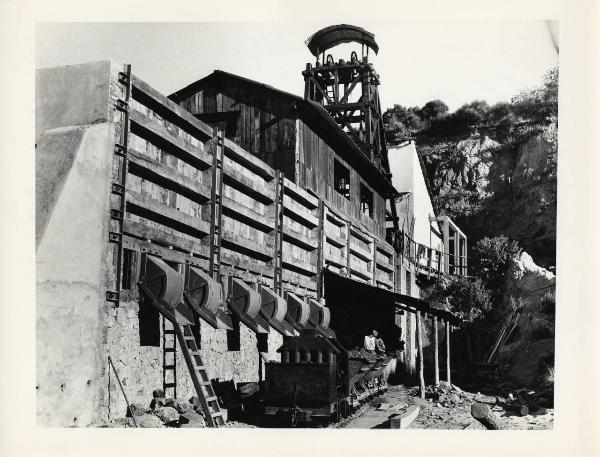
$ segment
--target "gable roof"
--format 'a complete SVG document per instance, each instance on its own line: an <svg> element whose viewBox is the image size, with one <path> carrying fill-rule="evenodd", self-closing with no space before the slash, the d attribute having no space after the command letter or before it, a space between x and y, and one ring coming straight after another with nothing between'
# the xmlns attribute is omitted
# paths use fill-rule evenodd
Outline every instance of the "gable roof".
<svg viewBox="0 0 600 457"><path fill-rule="evenodd" d="M169 95L170 99L177 103L190 96L208 87L213 87L223 80L231 80L238 84L249 85L257 89L276 94L290 103L291 110L308 126L324 140L334 150L355 167L359 167L369 182L385 196L391 198L398 194L390 181L365 154L361 149L320 104L293 94L241 76L220 70L216 70L210 74Z"/></svg>

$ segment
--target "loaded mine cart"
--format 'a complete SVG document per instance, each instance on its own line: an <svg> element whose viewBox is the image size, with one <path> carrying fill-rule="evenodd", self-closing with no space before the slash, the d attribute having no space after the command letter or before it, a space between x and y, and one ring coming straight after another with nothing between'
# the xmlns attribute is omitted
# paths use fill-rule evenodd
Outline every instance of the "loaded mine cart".
<svg viewBox="0 0 600 457"><path fill-rule="evenodd" d="M279 423L288 423L293 426L300 422L321 421L337 421L346 416L363 401L386 389L387 385L382 376L384 367L391 361L391 356L376 356L361 350L348 350L340 344L333 330L329 328L330 310L312 298L305 302L292 294L288 294L288 311L286 318L300 335L286 338L278 351L281 355L281 362L266 362L264 395L265 416L279 419Z"/></svg>

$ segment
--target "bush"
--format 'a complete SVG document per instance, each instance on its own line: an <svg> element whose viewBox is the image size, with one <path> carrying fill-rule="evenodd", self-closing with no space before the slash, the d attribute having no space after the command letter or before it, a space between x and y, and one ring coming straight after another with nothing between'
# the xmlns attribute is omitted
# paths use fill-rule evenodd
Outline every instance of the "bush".
<svg viewBox="0 0 600 457"><path fill-rule="evenodd" d="M551 316L555 316L555 294L552 290L543 295L540 301L539 308L540 312L547 315Z"/></svg>
<svg viewBox="0 0 600 457"><path fill-rule="evenodd" d="M516 241L509 240L506 236L502 235L491 238L486 237L477 242L473 249L471 265L471 271L484 281L487 287L493 290L499 290L503 284L508 267L509 260L520 253L521 249Z"/></svg>

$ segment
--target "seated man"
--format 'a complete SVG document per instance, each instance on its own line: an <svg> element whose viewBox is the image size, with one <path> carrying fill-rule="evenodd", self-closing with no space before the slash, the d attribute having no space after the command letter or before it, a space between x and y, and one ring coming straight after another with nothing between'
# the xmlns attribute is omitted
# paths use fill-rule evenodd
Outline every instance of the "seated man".
<svg viewBox="0 0 600 457"><path fill-rule="evenodd" d="M366 335L364 339L364 348L365 350L370 352L374 352L376 348L376 338L377 332L378 331L374 330L370 334Z"/></svg>
<svg viewBox="0 0 600 457"><path fill-rule="evenodd" d="M374 331L374 335L376 339L376 352L379 354L385 354L386 352L386 348L384 343L382 339L378 337L378 332L376 331Z"/></svg>

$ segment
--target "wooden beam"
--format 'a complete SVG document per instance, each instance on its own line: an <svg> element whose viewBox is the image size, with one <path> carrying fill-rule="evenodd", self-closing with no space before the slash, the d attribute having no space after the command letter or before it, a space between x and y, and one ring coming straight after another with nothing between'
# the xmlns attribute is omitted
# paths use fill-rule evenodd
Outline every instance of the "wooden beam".
<svg viewBox="0 0 600 457"><path fill-rule="evenodd" d="M451 377L450 356L451 352L450 351L450 333L451 335L450 323L447 319L445 323L446 341L446 381L451 384Z"/></svg>
<svg viewBox="0 0 600 457"><path fill-rule="evenodd" d="M283 197L284 205L284 215L297 222L311 229L316 228L319 224L319 219L313 215L311 211L288 196L284 194L284 199Z"/></svg>
<svg viewBox="0 0 600 457"><path fill-rule="evenodd" d="M489 430L505 430L509 428L496 416L494 414L488 406L482 403L473 403L471 407L471 415Z"/></svg>
<svg viewBox="0 0 600 457"><path fill-rule="evenodd" d="M226 138L224 139L225 149L225 156L238 163L261 177L266 181L270 181L274 179L275 175L275 171L271 167L242 148L230 140Z"/></svg>
<svg viewBox="0 0 600 457"><path fill-rule="evenodd" d="M129 112L131 124L131 132L134 134L151 142L156 146L168 153L201 170L206 170L212 166L212 161L208 154L188 141L172 133L162 124L155 120L148 117L134 108L130 108Z"/></svg>
<svg viewBox="0 0 600 457"><path fill-rule="evenodd" d="M152 160L143 154L131 148L128 154L128 171L134 175L150 181L164 188L175 192L199 204L203 204L210 200L210 189L197 180L191 179L178 172L174 169Z"/></svg>
<svg viewBox="0 0 600 457"><path fill-rule="evenodd" d="M178 231L201 239L210 233L209 224L205 221L177 210L158 201L128 189L126 194L127 204L127 211L158 223L172 228Z"/></svg>
<svg viewBox="0 0 600 457"><path fill-rule="evenodd" d="M422 319L421 312L417 311L416 315L417 321L417 333L418 355L418 365L419 383L420 389L419 387L420 398L425 400L425 389L424 372L423 349L423 339L422 334L423 330L422 325Z"/></svg>
<svg viewBox="0 0 600 457"><path fill-rule="evenodd" d="M157 227L151 226L143 221L134 221L130 219L125 219L124 224L124 233L145 240L150 240L154 243L165 246L171 246L180 251L208 256L208 246L196 240L183 237L178 232L167 227Z"/></svg>
<svg viewBox="0 0 600 457"><path fill-rule="evenodd" d="M223 202L223 215L258 229L266 233L269 233L274 230L274 223L265 216L260 214L244 205L241 204L229 197L223 196L222 200Z"/></svg>
<svg viewBox="0 0 600 457"><path fill-rule="evenodd" d="M283 240L291 244L293 244L307 251L311 252L318 248L318 241L299 232L294 231L291 227L283 226Z"/></svg>
<svg viewBox="0 0 600 457"><path fill-rule="evenodd" d="M174 102L157 91L133 74L131 76L132 92L133 99L146 106L165 119L181 128L200 140L207 140L211 138L214 130L209 126L195 118L193 115Z"/></svg>
<svg viewBox="0 0 600 457"><path fill-rule="evenodd" d="M294 200L311 210L319 207L319 199L315 197L286 178L284 180L284 193L289 196Z"/></svg>
<svg viewBox="0 0 600 457"><path fill-rule="evenodd" d="M361 80L361 76L359 73L354 79L352 83L349 88L345 91L345 93L343 97L338 103L340 106L344 104L348 99L348 98L356 86Z"/></svg>
<svg viewBox="0 0 600 457"><path fill-rule="evenodd" d="M434 315L432 318L433 320L433 339L434 361L434 382L435 386L439 386L439 348L438 327L438 323L437 316Z"/></svg>
<svg viewBox="0 0 600 457"><path fill-rule="evenodd" d="M224 184L239 191L264 204L269 205L275 201L275 193L270 186L265 186L265 183L258 179L253 180L252 178L245 176L231 166L231 164L225 161L223 165L224 177L223 175Z"/></svg>

